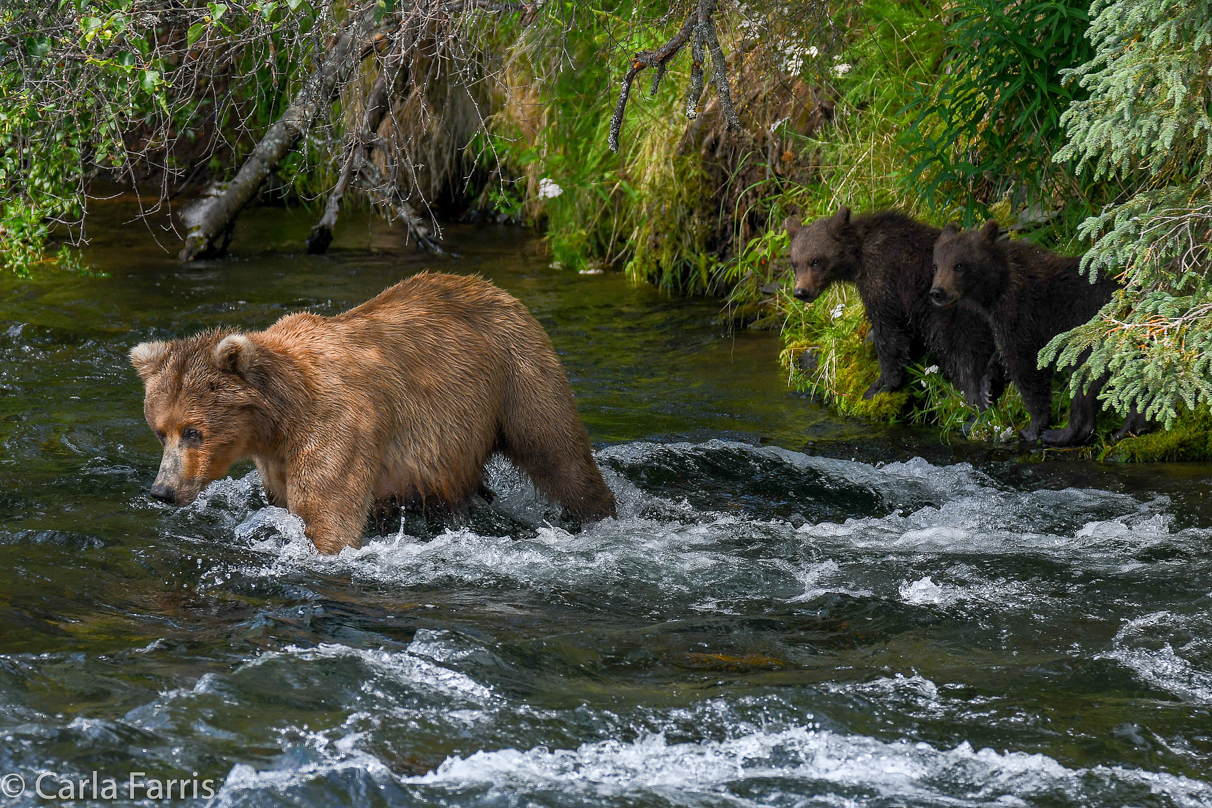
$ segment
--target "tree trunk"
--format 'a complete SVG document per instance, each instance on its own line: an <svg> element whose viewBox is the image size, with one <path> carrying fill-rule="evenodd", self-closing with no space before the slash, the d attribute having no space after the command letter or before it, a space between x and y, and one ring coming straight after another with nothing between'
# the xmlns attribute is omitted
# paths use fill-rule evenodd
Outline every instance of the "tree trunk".
<svg viewBox="0 0 1212 808"><path fill-rule="evenodd" d="M363 43L375 26L373 7L353 17L322 63L303 85L288 108L253 150L233 180L187 207L182 216L188 230L185 244L179 256L182 261L216 257L225 253L236 217L256 194L268 176L310 126L317 113L332 101L360 60Z"/></svg>

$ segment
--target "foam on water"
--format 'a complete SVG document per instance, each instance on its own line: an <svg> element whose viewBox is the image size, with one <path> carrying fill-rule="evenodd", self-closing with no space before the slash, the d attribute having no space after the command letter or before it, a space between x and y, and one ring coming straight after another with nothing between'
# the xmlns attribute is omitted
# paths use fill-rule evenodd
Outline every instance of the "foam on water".
<svg viewBox="0 0 1212 808"><path fill-rule="evenodd" d="M837 647L860 646L895 661L885 644L945 616L957 627L951 638L968 652L1013 659L1020 649L1062 666L1094 659L1116 666L1140 684L1196 706L1212 705L1212 609L1175 594L1184 607L1165 605L1179 571L1212 562L1212 531L1175 527L1169 501L1087 489L1009 490L967 465L937 467L921 459L878 466L722 441L693 445L627 444L598 453L620 506L619 516L573 531L512 467L498 461L488 469L497 519L479 512L418 537L401 527L329 558L316 553L296 516L260 504L255 477L216 484L184 520L218 522L242 549L242 557L209 561L200 589L219 591L244 579L305 588L316 579L344 580L413 599L448 590L513 604L516 594L565 614L599 612L612 621L723 621L759 615L790 621L789 647L701 652L693 644L640 642L642 654L666 654L659 664L727 671L798 664L811 671L831 649L829 631L850 632ZM797 685L795 706L742 707L743 697L686 713L639 707L621 715L585 706L544 711L515 696L533 677L526 665L489 658L492 639L421 627L406 649L296 643L263 652L229 675L233 681L277 666L294 671L352 664L378 709L367 712L358 698L347 723L307 742L308 730L292 734L282 765L267 773L237 766L227 780L222 803L237 804L264 788L283 793L361 777L359 788L400 789L397 801L470 805L550 801L578 804L812 804L792 795L821 794L819 804L1011 805L1029 803L1212 805L1209 784L1125 766L1075 767L1040 754L924 743L859 733L834 718L878 710L882 721L957 723L1003 734L1042 719L989 684L923 676L913 668L884 668L879 675ZM450 756L426 776L402 776L361 735L380 733L384 722L414 723L437 736L474 732L484 745ZM694 490L700 474L720 474L730 473L743 509L726 500L717 508ZM512 744L513 723L563 739L558 746ZM162 700L210 698L232 684L220 676ZM1078 618L1105 631L1092 647L1063 636ZM1204 754L1171 732L1161 740L1185 766ZM148 716L176 710L164 702L129 720L151 728ZM770 482L782 476L796 483L785 492ZM828 714L809 721L805 703ZM1018 685L1030 690L1033 667ZM836 613L837 622L805 622Z"/></svg>
<svg viewBox="0 0 1212 808"><path fill-rule="evenodd" d="M1131 669L1142 682L1167 692L1184 701L1202 705L1212 705L1212 636L1208 633L1212 622L1212 608L1191 614L1174 614L1168 611L1155 612L1126 622L1113 639L1113 648L1100 656L1120 663ZM1203 661L1203 669L1194 663L1193 659ZM1176 650L1172 643L1180 643ZM1212 600L1212 592L1207 599Z"/></svg>
<svg viewBox="0 0 1212 808"><path fill-rule="evenodd" d="M1122 494L1086 489L1006 491L966 464L939 468L919 459L880 466L814 457L777 448L713 441L703 444L625 444L598 453L619 502L619 515L573 533L549 520L553 511L514 468L498 460L489 469L489 484L499 495L492 507L528 529L496 535L455 523L427 541L401 531L370 539L359 549L321 558L309 544L300 521L280 508L255 508L255 476L213 485L193 509L232 520L231 534L264 562L240 567L239 574L280 580L299 575L329 574L401 588L464 586L522 588L547 597L589 603L608 592L610 602L629 601L637 608L692 607L732 614L745 602L808 602L829 593L895 599L910 605L949 608L1038 608L1051 602L1053 587L988 572L979 562L1002 558L1039 558L1106 575L1130 574L1142 566L1141 553L1158 550L1206 557L1212 547L1212 531L1192 528L1176 531L1165 497L1142 502ZM685 464L763 463L762 474L777 476L780 463L789 478L803 469L813 470L812 485L825 492L831 484L870 491L890 509L885 515L856 515L840 521L796 521L703 509L673 495L648 491L620 475L649 463L682 474ZM212 571L217 584L234 572L226 566ZM877 558L894 560L876 567Z"/></svg>
<svg viewBox="0 0 1212 808"><path fill-rule="evenodd" d="M1105 805L1145 791L1181 806L1207 806L1212 799L1212 785L1194 780L1115 767L1070 770L1045 755L975 749L965 742L952 749L938 749L926 743L884 742L869 738L795 726L784 730L755 732L719 741L670 744L661 733L644 735L631 742L615 740L586 744L574 749L496 750L446 760L434 772L405 780L426 794L445 793L462 805L491 804L493 794L535 795L557 791L605 804L626 804L651 796L662 796L678 804L700 804L693 796L720 798L702 804L783 803L800 795L827 790L857 804L885 801L930 805L1024 805L1037 801L1085 803L1090 798Z"/></svg>

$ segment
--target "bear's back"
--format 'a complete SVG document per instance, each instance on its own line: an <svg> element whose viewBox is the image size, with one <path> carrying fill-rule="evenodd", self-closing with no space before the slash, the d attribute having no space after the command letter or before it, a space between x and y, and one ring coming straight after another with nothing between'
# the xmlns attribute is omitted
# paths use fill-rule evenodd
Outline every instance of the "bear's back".
<svg viewBox="0 0 1212 808"><path fill-rule="evenodd" d="M896 306L916 321L931 314L928 294L933 278L932 259L934 243L941 231L898 212L886 211L857 218L854 223L854 231L862 257L862 267L856 281L865 303L870 299L873 305L895 301Z"/></svg>

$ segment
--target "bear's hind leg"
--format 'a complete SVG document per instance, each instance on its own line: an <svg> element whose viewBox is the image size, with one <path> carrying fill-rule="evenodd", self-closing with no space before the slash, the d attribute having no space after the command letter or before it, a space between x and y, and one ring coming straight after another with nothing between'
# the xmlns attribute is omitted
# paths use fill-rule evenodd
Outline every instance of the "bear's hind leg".
<svg viewBox="0 0 1212 808"><path fill-rule="evenodd" d="M1142 435L1152 431L1157 427L1157 423L1149 419L1134 406L1124 421L1122 426L1113 436L1114 441L1119 441L1129 437Z"/></svg>
<svg viewBox="0 0 1212 808"><path fill-rule="evenodd" d="M1020 430L1020 437L1028 443L1036 443L1047 428L1051 420L1052 394L1052 373L1050 369L1045 371L1034 370L1028 373L1012 374L1012 378L1018 388L1030 417L1030 422L1027 428Z"/></svg>
<svg viewBox="0 0 1212 808"><path fill-rule="evenodd" d="M1074 397L1071 404L1069 421L1065 428L1045 430L1040 439L1047 445L1057 447L1066 447L1083 445L1093 434L1097 425L1097 418L1099 410L1098 395L1107 377L1090 384L1090 388Z"/></svg>
<svg viewBox="0 0 1212 808"><path fill-rule="evenodd" d="M557 412L546 409L523 406L506 413L501 439L500 450L524 472L544 495L559 502L577 519L592 521L616 515L614 495L605 483L593 457L584 428L570 399L566 408L561 406Z"/></svg>

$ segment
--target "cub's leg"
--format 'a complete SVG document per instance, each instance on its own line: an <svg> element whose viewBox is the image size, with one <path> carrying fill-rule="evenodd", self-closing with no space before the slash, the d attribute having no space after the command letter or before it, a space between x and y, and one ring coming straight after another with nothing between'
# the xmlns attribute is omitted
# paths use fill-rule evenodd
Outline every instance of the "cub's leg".
<svg viewBox="0 0 1212 808"><path fill-rule="evenodd" d="M1012 372L1012 379L1019 390L1030 416L1030 422L1027 428L1020 430L1020 438L1029 443L1035 443L1047 428L1051 419L1052 391L1052 370Z"/></svg>
<svg viewBox="0 0 1212 808"><path fill-rule="evenodd" d="M1051 429L1042 433L1041 439L1047 446L1064 447L1083 445L1092 436L1096 428L1099 409L1098 395L1109 377L1105 376L1091 383L1085 391L1074 396L1071 403L1069 422L1063 429Z"/></svg>
<svg viewBox="0 0 1212 808"><path fill-rule="evenodd" d="M1158 425L1149 419L1134 406L1124 421L1122 427L1113 436L1114 440L1119 441L1131 436L1138 436L1153 431Z"/></svg>
<svg viewBox="0 0 1212 808"><path fill-rule="evenodd" d="M864 392L863 399L869 400L879 393L893 392L903 387L906 381L906 369L911 353L911 338L905 330L893 324L871 320L871 332L874 338L880 373L876 381Z"/></svg>

